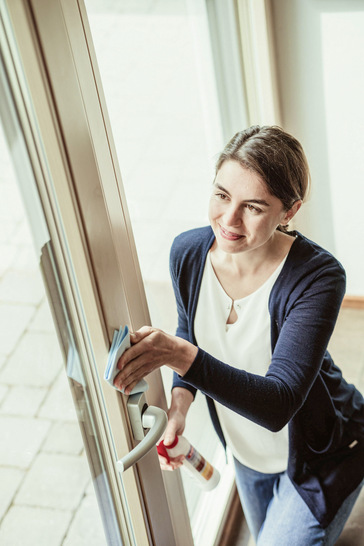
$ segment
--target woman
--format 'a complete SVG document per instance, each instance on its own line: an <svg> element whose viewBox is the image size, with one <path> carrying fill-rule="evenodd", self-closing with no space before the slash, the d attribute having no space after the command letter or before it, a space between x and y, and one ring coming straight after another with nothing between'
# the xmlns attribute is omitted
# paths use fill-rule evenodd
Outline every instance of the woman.
<svg viewBox="0 0 364 546"><path fill-rule="evenodd" d="M355 387L346 383L327 351L327 346L335 324L345 289L345 273L338 261L329 253L297 232L288 232L287 225L300 208L308 190L309 172L306 158L299 142L280 128L255 126L235 135L218 159L209 212L210 226L186 232L175 239L171 252L171 273L178 310L178 327L176 338L154 328L144 327L132 336L132 346L120 360L116 385L128 393L140 378L164 364L175 371L168 427L165 434L165 444L184 431L186 415L198 388L206 395L211 417L221 441L231 449L235 461L237 486L249 527L258 545L289 545L333 544L339 535L361 489L364 472L364 399ZM182 464L180 457L169 464L163 460L162 467L172 469Z"/></svg>

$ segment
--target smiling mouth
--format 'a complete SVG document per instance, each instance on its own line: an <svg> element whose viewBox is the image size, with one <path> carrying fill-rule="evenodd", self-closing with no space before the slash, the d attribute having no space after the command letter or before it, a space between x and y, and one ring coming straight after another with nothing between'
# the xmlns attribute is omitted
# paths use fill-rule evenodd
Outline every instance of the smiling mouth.
<svg viewBox="0 0 364 546"><path fill-rule="evenodd" d="M219 224L220 232L221 234L224 238L229 240L232 241L238 240L244 237L244 235L241 235L228 231L225 229Z"/></svg>

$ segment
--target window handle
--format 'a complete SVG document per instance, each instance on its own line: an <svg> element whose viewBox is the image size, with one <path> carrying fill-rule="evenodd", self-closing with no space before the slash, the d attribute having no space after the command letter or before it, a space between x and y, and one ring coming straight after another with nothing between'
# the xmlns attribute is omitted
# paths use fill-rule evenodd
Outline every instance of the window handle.
<svg viewBox="0 0 364 546"><path fill-rule="evenodd" d="M144 393L137 393L128 397L127 407L131 426L135 440L140 440L140 443L135 447L126 455L116 462L119 472L123 472L135 464L150 451L155 448L158 441L166 428L168 421L165 411L160 408L152 406L148 407ZM145 436L145 429L150 429L149 431Z"/></svg>

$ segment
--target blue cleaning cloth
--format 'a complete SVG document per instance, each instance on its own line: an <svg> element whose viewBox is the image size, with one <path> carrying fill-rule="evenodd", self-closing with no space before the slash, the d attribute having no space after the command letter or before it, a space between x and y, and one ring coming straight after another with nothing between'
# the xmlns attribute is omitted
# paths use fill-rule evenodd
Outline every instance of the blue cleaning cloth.
<svg viewBox="0 0 364 546"><path fill-rule="evenodd" d="M126 349L130 347L130 335L128 327L126 325L124 328L120 327L120 329L114 331L113 339L109 353L106 368L104 374L104 379L114 388L116 388L113 383L114 379L119 372L117 368L117 362ZM142 378L132 390L130 394L134 394L144 392L148 389L148 383ZM124 393L124 390L119 391Z"/></svg>

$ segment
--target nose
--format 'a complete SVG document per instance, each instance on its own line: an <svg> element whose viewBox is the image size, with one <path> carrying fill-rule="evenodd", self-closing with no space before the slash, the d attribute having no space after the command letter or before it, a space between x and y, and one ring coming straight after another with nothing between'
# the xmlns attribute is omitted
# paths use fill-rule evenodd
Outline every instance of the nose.
<svg viewBox="0 0 364 546"><path fill-rule="evenodd" d="M230 206L225 209L224 218L224 222L226 226L235 227L241 226L242 222L242 220L240 208L235 206L231 203Z"/></svg>

